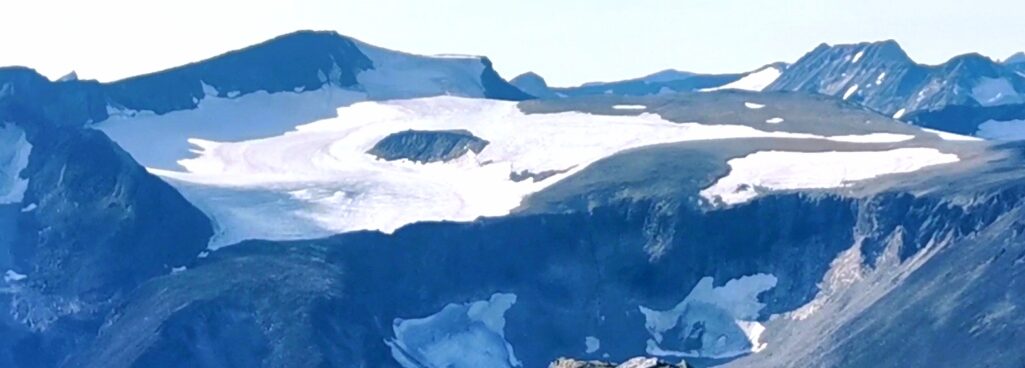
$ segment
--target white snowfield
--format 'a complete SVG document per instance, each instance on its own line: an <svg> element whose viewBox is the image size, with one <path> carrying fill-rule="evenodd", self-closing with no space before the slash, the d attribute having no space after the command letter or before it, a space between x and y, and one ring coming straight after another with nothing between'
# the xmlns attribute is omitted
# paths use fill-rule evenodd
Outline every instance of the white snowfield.
<svg viewBox="0 0 1025 368"><path fill-rule="evenodd" d="M853 58L852 63L858 63L863 56L865 51L863 50L861 51L859 51Z"/></svg>
<svg viewBox="0 0 1025 368"><path fill-rule="evenodd" d="M28 165L32 147L27 141L24 132L19 128L12 124L0 122L0 205L18 203L22 202L24 194L28 187L28 180L21 178L20 174Z"/></svg>
<svg viewBox="0 0 1025 368"><path fill-rule="evenodd" d="M373 46L356 40L357 47L374 63L374 68L358 73L356 78L371 100L411 98L443 94L450 94L467 97L484 97L484 89L480 79L485 67L481 57L458 55L445 55L425 56L405 53Z"/></svg>
<svg viewBox="0 0 1025 368"><path fill-rule="evenodd" d="M762 91L779 78L783 71L778 68L774 67L766 67L749 74L734 82L718 87L700 90L706 92L732 89L754 91Z"/></svg>
<svg viewBox="0 0 1025 368"><path fill-rule="evenodd" d="M983 139L977 137L969 136L947 132L931 129L926 128L922 128L923 131L931 133L936 135L940 138L944 140L951 141L982 141Z"/></svg>
<svg viewBox="0 0 1025 368"><path fill-rule="evenodd" d="M859 135L854 135L832 136L828 139L835 141L858 143L893 143L905 141L913 139L914 135L889 133L869 133L871 134Z"/></svg>
<svg viewBox="0 0 1025 368"><path fill-rule="evenodd" d="M843 99L846 100L850 98L852 96L858 91L859 87L859 85L855 84L857 85L853 85L847 89L843 96Z"/></svg>
<svg viewBox="0 0 1025 368"><path fill-rule="evenodd" d="M901 148L883 151L839 152L835 151L825 152L762 151L728 161L730 173L699 193L712 203L737 204L751 200L763 192L773 190L819 189L845 187L856 181L869 179L889 174L913 172L929 166L957 162L959 158L956 154L944 153L934 148Z"/></svg>
<svg viewBox="0 0 1025 368"><path fill-rule="evenodd" d="M758 295L775 287L777 283L776 276L769 274L756 274L727 281L722 287L715 287L713 277L703 277L684 299L670 310L660 311L643 306L638 307L645 318L645 328L651 336L647 343L647 354L665 357L697 357L723 359L762 351L767 345L760 340L765 327L757 321L760 311L766 306L758 300ZM684 345L682 339L692 335L690 329L697 324L702 325L705 331L702 337L702 348L697 350L679 349Z"/></svg>
<svg viewBox="0 0 1025 368"><path fill-rule="evenodd" d="M979 137L992 140L1005 141L1021 140L1025 139L1025 120L1009 120L1005 121L989 120L978 126L978 131L974 134Z"/></svg>
<svg viewBox="0 0 1025 368"><path fill-rule="evenodd" d="M286 240L317 238L355 230L377 230L389 233L404 225L425 221L471 221L479 217L507 215L529 195L584 169L593 162L630 148L683 141L758 137L834 139L810 134L762 131L748 126L671 122L649 112L634 116L595 115L586 113L524 114L515 102L445 96L381 102L360 102L331 112L331 106L360 97L350 92L331 92L329 87L304 93L250 94L231 99L207 96L196 109L160 115L144 114L114 117L97 125L154 173L165 178L213 220L216 232L209 246L214 249L249 239ZM426 164L380 160L366 152L387 135L407 130L466 130L490 143L478 154L470 153L451 161ZM541 180L512 181L511 173L561 172ZM841 136L834 140L851 141L851 137Z"/></svg>

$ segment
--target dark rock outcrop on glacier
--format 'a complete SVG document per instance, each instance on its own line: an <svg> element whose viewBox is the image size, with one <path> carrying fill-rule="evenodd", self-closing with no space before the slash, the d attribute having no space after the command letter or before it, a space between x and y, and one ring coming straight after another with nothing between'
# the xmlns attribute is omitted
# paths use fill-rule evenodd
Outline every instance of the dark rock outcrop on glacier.
<svg viewBox="0 0 1025 368"><path fill-rule="evenodd" d="M458 158L470 152L479 153L487 146L488 141L480 138L465 130L452 130L430 131L409 130L402 132L391 134L379 141L368 153L388 161L404 159L419 163L442 162Z"/></svg>

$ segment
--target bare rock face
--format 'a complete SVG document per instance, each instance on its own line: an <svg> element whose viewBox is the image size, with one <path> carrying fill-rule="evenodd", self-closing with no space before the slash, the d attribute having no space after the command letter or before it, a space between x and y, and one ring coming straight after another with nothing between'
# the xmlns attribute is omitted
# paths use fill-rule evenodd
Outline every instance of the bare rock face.
<svg viewBox="0 0 1025 368"><path fill-rule="evenodd" d="M640 357L636 357L617 365L614 363L595 361L583 361L567 358L561 358L552 363L548 368L686 368L689 366L684 362L680 362L679 364L675 364L659 360L656 358Z"/></svg>

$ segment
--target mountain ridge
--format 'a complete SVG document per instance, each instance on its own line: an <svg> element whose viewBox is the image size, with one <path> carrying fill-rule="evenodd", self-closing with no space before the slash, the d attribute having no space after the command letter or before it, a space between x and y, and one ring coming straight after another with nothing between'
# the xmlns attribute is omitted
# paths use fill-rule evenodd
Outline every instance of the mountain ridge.
<svg viewBox="0 0 1025 368"><path fill-rule="evenodd" d="M768 89L820 93L853 101L880 112L898 117L911 112L938 109L948 105L964 105L989 106L1020 102L1025 97L1025 78L991 59L976 53L958 55L939 65L923 65L913 61L895 40L834 45L823 44L806 54L782 74Z"/></svg>
<svg viewBox="0 0 1025 368"><path fill-rule="evenodd" d="M93 81L50 82L29 69L0 69L0 142L15 142L0 148L0 232L17 238L0 237L0 265L7 267L0 294L0 365L16 367L308 367L355 366L418 368L425 366L540 367L561 356L620 361L640 355L712 365L811 367L1018 364L1025 352L1013 347L1025 317L1021 294L1025 198L1023 147L921 129L862 106L856 89L846 101L821 93L731 89L748 76L763 82L776 75L688 76L673 72L611 86L593 85L581 96L533 99L489 77L490 60L483 57L432 57L402 53L316 33L302 34L296 44L273 43L235 69L235 53L217 61L128 80L116 88ZM903 68L914 78L898 45L883 43L871 50L818 48L819 58L857 63ZM256 78L282 65L273 55L308 43L331 45L274 78ZM949 64L945 75L977 75L988 63L971 54ZM545 84L539 75L527 75L519 81ZM791 72L777 63L759 71Z"/></svg>

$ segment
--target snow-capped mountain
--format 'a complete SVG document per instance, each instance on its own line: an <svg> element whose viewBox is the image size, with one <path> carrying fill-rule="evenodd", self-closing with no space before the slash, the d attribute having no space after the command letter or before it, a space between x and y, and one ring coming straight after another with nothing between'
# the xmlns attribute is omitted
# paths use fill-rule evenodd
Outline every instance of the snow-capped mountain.
<svg viewBox="0 0 1025 368"><path fill-rule="evenodd" d="M1025 251L1020 212L1025 211L1023 147L916 127L824 94L743 91L791 82L781 65L727 78L667 71L635 81L578 87L562 98L536 75L517 78L517 88L501 79L486 58L412 55L371 46L333 33L301 32L181 67L108 84L78 80L51 82L26 68L0 68L0 235L0 266L6 266L0 304L0 367L542 367L564 355L588 360L649 362L686 360L688 364L781 367L1011 366L1025 358L1016 344L1025 319L1022 283ZM901 66L899 48L879 46L849 60L910 77L919 66ZM971 58L951 64L952 75L981 75L986 63ZM656 93L674 82L690 93Z"/></svg>
<svg viewBox="0 0 1025 368"><path fill-rule="evenodd" d="M151 111L158 114L194 108L207 96L234 97L260 92L266 93L312 91L329 85L352 92L364 99L404 98L443 95L518 100L530 98L497 75L488 58L471 56L420 56L384 49L329 32L299 32L279 37L266 42L200 62L148 75L128 79L105 85L108 102L113 111ZM168 85L174 86L174 90L166 91Z"/></svg>
<svg viewBox="0 0 1025 368"><path fill-rule="evenodd" d="M666 70L635 79L613 82L594 82L575 87L550 87L541 76L531 72L523 74L513 79L511 83L527 93L539 98L558 98L603 95L642 96L707 90L730 89L761 91L774 81L788 66L783 63L774 63L747 73L713 75L709 74L698 74L674 70Z"/></svg>
<svg viewBox="0 0 1025 368"><path fill-rule="evenodd" d="M931 66L916 64L893 40L882 42L832 46L824 44L804 56L784 72L768 89L776 91L796 91L820 93L841 98L898 118L912 112L936 110L951 105L978 106L995 106L1025 102L1025 77L1004 65L977 54L958 56L941 65Z"/></svg>

